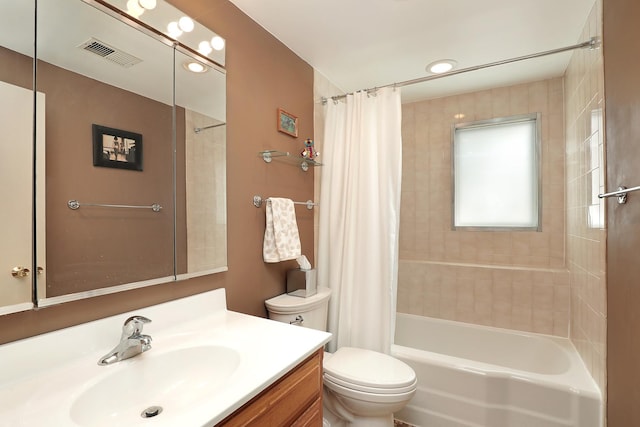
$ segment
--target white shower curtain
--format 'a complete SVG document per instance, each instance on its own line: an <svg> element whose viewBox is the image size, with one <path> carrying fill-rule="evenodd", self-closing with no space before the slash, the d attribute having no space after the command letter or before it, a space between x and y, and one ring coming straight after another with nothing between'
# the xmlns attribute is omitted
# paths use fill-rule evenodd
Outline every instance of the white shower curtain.
<svg viewBox="0 0 640 427"><path fill-rule="evenodd" d="M320 190L320 208L318 254L318 285L332 288L332 293L329 305L329 331L334 335L329 347L329 352L345 345L389 353L394 334L397 284L398 244L402 153L401 136L401 112L400 89L384 88L369 96L366 92L358 92L338 102L329 101L326 106L325 135L323 146L323 166Z"/></svg>

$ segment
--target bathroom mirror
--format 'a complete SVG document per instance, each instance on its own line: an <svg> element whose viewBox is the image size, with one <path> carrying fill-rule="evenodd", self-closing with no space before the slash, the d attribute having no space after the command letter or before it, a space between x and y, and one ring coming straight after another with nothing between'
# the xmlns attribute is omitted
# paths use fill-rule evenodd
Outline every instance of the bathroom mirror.
<svg viewBox="0 0 640 427"><path fill-rule="evenodd" d="M41 134L43 155L36 156L36 192L32 181L33 124L32 63L34 44L34 1L0 0L0 52L13 62L2 60L0 80L29 92L24 115L31 118L18 128L25 130L26 164L18 168L25 176L6 176L6 182L26 182L27 201L21 214L12 215L26 220L31 232L31 200L36 200L36 278L37 296L32 296L41 306L226 270L225 111L225 72L184 46L176 46L142 23L126 24L115 8L90 0L37 0L37 25L36 134ZM19 303L0 294L0 306L12 305L5 313L31 308L33 274L24 277L26 292ZM199 143L214 154L201 163L185 164L190 143ZM147 23L169 18L177 9L159 0L156 9L146 11ZM182 66L188 56L196 57L208 70L204 73L192 73ZM187 185L187 175L194 174L210 178L203 184ZM29 259L12 264L31 266L32 239L24 235ZM9 173L5 163L16 161L2 156L0 170ZM207 250L202 254L199 236L205 236ZM212 125L222 125L195 133L194 128ZM210 41L213 32L199 27L196 32L206 30ZM113 6L118 7L127 2L113 0ZM18 227L11 219L8 229ZM188 263L191 258L202 260L197 263Z"/></svg>
<svg viewBox="0 0 640 427"><path fill-rule="evenodd" d="M3 220L0 224L0 267L2 271L0 275L0 314L32 308L33 231L32 220L34 204L33 193L33 154L34 150L33 137L34 106L32 90L33 86L34 28L33 11L35 7L35 0L26 0L19 2L2 0L0 16L0 87L0 126L2 130L0 141L0 197L4 200L2 216ZM11 39L10 45L4 42Z"/></svg>

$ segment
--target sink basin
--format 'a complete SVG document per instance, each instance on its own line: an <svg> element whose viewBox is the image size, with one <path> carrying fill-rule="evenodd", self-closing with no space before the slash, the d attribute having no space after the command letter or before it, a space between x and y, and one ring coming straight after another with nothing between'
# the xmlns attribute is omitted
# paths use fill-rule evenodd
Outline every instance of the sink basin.
<svg viewBox="0 0 640 427"><path fill-rule="evenodd" d="M211 399L214 393L219 392L240 365L240 354L234 349L222 346L207 345L178 349L162 353L153 353L158 349L153 349L143 354L101 369L114 369L113 373L107 375L78 394L70 409L73 421L81 426L129 426L145 421L145 417L167 418L181 414L207 399Z"/></svg>

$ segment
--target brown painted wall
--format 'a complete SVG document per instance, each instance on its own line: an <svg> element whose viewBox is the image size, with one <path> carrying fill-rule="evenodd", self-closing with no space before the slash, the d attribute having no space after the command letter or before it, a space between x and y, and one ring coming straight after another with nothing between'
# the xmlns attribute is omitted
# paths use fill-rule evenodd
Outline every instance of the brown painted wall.
<svg viewBox="0 0 640 427"><path fill-rule="evenodd" d="M32 59L26 56L15 53L15 52L0 46L0 80L14 85L30 89L32 88L33 81L32 74L33 63Z"/></svg>
<svg viewBox="0 0 640 427"><path fill-rule="evenodd" d="M174 4L198 21L212 28L227 40L227 152L228 272L205 277L79 301L0 317L0 342L6 342L149 305L221 287L226 287L229 309L261 316L266 316L263 300L283 292L285 271L296 266L294 261L269 265L262 261L261 251L264 228L264 208L256 209L252 204L253 195L290 197L295 200L313 199L313 171L303 172L298 168L276 161L267 165L257 155L259 150L274 149L295 152L302 148L304 138L313 136L313 69L226 0L172 0ZM309 258L313 259L313 211L297 209L297 216L303 251ZM276 131L276 111L279 106L300 117L300 137L296 139Z"/></svg>
<svg viewBox="0 0 640 427"><path fill-rule="evenodd" d="M38 90L46 94L46 131L47 297L51 297L100 288L108 286L173 275L173 222L172 171L172 107L39 61L38 76ZM92 123L142 134L142 171L125 170L92 166ZM83 207L72 212L65 203L73 198L81 202L134 205L159 203L163 208L158 214L148 210L126 209L111 209Z"/></svg>
<svg viewBox="0 0 640 427"><path fill-rule="evenodd" d="M640 264L637 259L640 246L640 198L638 193L630 193L626 205L619 205L613 197L607 201L607 297L608 303L607 344L608 398L608 427L640 426L640 368L637 363L640 352ZM632 187L640 185L640 87L637 82L640 71L639 47L640 33L640 3L636 0L603 0L604 22L603 26L607 156L607 185L609 192L621 185Z"/></svg>

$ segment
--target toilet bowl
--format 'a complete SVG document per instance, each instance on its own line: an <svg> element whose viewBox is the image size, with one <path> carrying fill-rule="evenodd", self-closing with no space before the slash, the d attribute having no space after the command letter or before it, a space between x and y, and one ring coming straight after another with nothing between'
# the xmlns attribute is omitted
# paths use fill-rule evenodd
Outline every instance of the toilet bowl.
<svg viewBox="0 0 640 427"><path fill-rule="evenodd" d="M415 372L405 363L388 355L365 349L349 347L342 347L332 354L325 352L323 366L323 405L325 422L334 427L348 426L361 427L393 427L393 413L403 408L415 394L417 383ZM306 298L283 294L265 301L270 319L326 331L328 304L331 292L329 288L319 288L317 294Z"/></svg>
<svg viewBox="0 0 640 427"><path fill-rule="evenodd" d="M346 422L342 425L354 426L385 427L393 425L393 413L403 408L415 394L417 381L414 371L406 364L390 356L369 350L349 347L342 347L332 354L327 355L324 362L324 374L323 378L325 407ZM341 424L333 422L332 426Z"/></svg>

